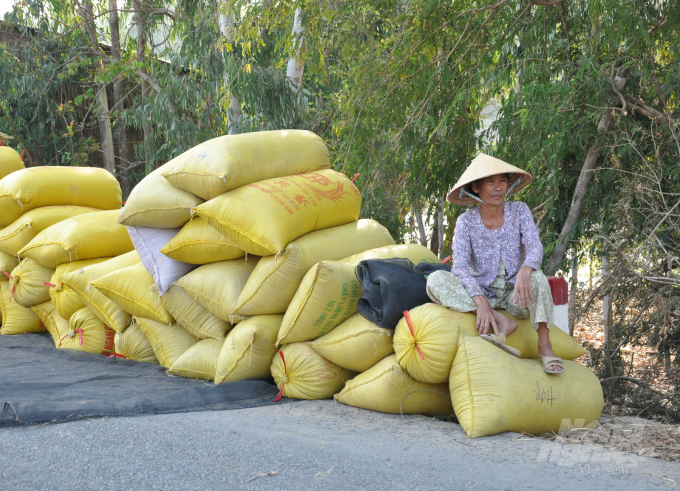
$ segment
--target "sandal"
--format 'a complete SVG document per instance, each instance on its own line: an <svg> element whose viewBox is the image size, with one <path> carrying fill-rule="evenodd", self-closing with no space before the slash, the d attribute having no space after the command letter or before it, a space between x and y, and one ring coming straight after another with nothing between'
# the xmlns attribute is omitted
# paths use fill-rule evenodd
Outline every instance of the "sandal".
<svg viewBox="0 0 680 491"><path fill-rule="evenodd" d="M485 340L491 343L504 351L516 357L521 357L521 351L506 344L506 339L505 335L501 334L481 334L480 337Z"/></svg>
<svg viewBox="0 0 680 491"><path fill-rule="evenodd" d="M543 363L543 368L546 373L551 374L560 374L564 372L565 368L563 362L559 357L546 356L541 358L541 362ZM561 367L561 370L548 370L548 366L555 365Z"/></svg>

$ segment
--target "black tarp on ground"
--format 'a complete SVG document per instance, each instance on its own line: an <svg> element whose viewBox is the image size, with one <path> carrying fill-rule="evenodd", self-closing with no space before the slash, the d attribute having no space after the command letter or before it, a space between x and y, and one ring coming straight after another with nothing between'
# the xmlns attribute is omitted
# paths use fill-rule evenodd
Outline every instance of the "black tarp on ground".
<svg viewBox="0 0 680 491"><path fill-rule="evenodd" d="M15 336L0 336L0 426L32 425L48 422L66 422L88 417L125 416L144 414L234 409L272 404L278 392L276 386L263 381L246 381L216 385L205 382L167 375L164 368L156 365L68 350L57 350L48 334L27 334Z"/></svg>

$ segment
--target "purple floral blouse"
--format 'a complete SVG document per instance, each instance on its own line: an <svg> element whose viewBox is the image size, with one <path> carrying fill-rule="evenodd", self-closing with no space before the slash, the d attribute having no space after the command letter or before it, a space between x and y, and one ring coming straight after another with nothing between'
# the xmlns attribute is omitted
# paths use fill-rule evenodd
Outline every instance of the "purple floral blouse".
<svg viewBox="0 0 680 491"><path fill-rule="evenodd" d="M540 269L543 256L543 247L540 241L539 232L528 205L523 202L504 202L504 224L496 230L490 230L483 223L479 207L472 208L457 218L453 246L453 265L452 272L461 282L471 297L482 294L490 298L495 297L495 292L490 286L496 277L501 258L507 272L506 281L514 286L517 273L522 266L528 266L536 270Z"/></svg>

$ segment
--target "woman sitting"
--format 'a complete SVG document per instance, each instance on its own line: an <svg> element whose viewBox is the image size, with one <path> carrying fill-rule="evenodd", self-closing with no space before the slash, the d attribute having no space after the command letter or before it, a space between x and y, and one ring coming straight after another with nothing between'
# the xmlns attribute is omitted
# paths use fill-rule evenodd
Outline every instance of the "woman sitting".
<svg viewBox="0 0 680 491"><path fill-rule="evenodd" d="M453 242L453 272L440 271L430 274L427 281L428 294L434 302L459 312L474 312L477 316L476 326L480 336L507 352L520 357L520 351L505 344L506 338L518 327L516 322L496 310L501 309L520 319L529 318L538 334L538 350L545 371L550 374L558 374L564 371L563 361L554 354L549 337L549 327L553 319L553 302L549 281L540 270L543 256L543 247L529 207L523 202L505 202L506 196L523 188L531 182L531 176L524 171L491 156L480 154L471 163L447 198L451 202L462 205L481 204L461 215L457 220Z"/></svg>

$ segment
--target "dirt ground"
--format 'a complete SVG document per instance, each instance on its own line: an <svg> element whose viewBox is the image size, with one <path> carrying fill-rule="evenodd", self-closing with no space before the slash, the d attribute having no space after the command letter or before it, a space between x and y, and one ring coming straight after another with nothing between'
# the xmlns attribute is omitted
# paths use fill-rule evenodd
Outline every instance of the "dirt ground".
<svg viewBox="0 0 680 491"><path fill-rule="evenodd" d="M626 346L621 349L621 354L627 365L632 361L633 369L628 376L645 382L664 391L668 390L680 380L680 374L675 371L668 372L663 364L658 362L655 357L656 353L652 348L647 346L637 347ZM604 323L601 300L594 302L587 315L580 319L574 328L574 337L582 346L589 342L599 348L604 344ZM587 365L589 360L587 355L577 360ZM630 315L635 315L638 313L633 311Z"/></svg>
<svg viewBox="0 0 680 491"><path fill-rule="evenodd" d="M618 451L651 457L673 462L680 462L680 425L668 424L655 417L648 419L644 417L645 408L638 408L625 405L607 405L596 430L576 429L564 434L542 437L549 440L565 443L596 445ZM621 348L621 354L627 365L633 367L626 376L648 383L653 389L663 392L672 391L680 375L674 371L668 372L664 364L658 362L652 348L646 346L638 347L628 347ZM604 342L602 303L600 300L592 306L587 316L583 317L574 327L574 338L584 346L589 343L599 348ZM590 365L590 355L585 355L577 360L586 365Z"/></svg>

